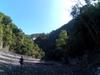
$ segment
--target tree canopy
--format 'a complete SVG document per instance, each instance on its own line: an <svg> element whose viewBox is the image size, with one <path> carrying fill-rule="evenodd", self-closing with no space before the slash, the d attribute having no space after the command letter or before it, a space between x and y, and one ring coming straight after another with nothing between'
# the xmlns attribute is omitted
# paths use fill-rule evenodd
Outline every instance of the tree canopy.
<svg viewBox="0 0 100 75"><path fill-rule="evenodd" d="M11 51L21 54L32 56L36 58L41 58L44 54L44 52L39 48L37 44L33 43L33 40L29 38L26 34L13 23L12 24L12 19L8 16L7 16L4 14L0 12L0 46L1 48L8 47L10 51Z"/></svg>

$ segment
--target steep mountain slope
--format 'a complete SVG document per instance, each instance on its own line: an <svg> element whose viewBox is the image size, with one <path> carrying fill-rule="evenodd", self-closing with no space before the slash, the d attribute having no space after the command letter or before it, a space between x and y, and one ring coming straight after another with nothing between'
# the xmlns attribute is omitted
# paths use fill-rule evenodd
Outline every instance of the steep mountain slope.
<svg viewBox="0 0 100 75"><path fill-rule="evenodd" d="M45 33L44 37L47 37L45 39L42 37L36 39L35 41L39 46L41 48L45 50L50 49L52 49L53 46L55 46L55 41L58 37L59 33L63 30L65 30L69 33L67 34L73 34L71 33L75 31L74 30L73 26L74 28L75 19L72 20L68 23L57 29L51 32L47 35ZM33 37L34 39L35 34L32 35L34 35ZM41 35L40 34L40 36L41 36Z"/></svg>

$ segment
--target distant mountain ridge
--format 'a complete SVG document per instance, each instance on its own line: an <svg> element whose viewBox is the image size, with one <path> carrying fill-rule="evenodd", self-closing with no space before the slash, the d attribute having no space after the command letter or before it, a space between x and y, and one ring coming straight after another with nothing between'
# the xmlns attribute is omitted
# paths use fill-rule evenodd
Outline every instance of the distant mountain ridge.
<svg viewBox="0 0 100 75"><path fill-rule="evenodd" d="M72 19L72 20L68 22L68 23L53 31L48 34L41 33L35 34L31 34L30 37L33 38L38 38L40 36L46 36L47 38L47 40L42 39L40 40L36 39L35 41L39 46L41 48L45 50L47 49L51 49L52 47L53 45L54 47L55 41L58 37L59 33L63 30L65 30L69 33L67 34L71 34L74 30L73 26L74 28L75 19ZM38 41L39 41L39 42L38 43ZM44 44L44 45L43 46L43 44Z"/></svg>

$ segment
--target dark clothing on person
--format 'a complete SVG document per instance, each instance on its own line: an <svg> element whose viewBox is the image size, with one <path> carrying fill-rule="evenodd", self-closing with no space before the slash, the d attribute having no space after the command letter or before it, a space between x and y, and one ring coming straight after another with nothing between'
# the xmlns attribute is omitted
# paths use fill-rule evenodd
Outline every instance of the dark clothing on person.
<svg viewBox="0 0 100 75"><path fill-rule="evenodd" d="M23 65L24 60L22 56L21 57L19 61L20 65Z"/></svg>

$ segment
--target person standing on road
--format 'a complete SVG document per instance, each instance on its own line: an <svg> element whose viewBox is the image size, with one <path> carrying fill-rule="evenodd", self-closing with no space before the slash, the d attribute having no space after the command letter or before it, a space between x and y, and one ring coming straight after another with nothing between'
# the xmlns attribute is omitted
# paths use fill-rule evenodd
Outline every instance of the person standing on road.
<svg viewBox="0 0 100 75"><path fill-rule="evenodd" d="M20 71L21 75L23 74L23 68L24 60L22 55L19 60L20 66Z"/></svg>
<svg viewBox="0 0 100 75"><path fill-rule="evenodd" d="M21 58L19 60L20 65L22 66L24 64L24 60L22 55Z"/></svg>

